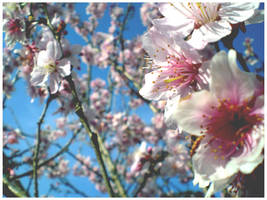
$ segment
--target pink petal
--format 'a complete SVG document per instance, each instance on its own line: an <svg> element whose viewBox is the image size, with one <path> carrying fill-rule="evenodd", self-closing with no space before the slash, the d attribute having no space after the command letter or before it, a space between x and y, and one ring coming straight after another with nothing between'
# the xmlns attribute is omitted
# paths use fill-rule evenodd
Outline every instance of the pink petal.
<svg viewBox="0 0 267 200"><path fill-rule="evenodd" d="M183 130L189 133L190 134L200 136L198 135L203 135L203 128L200 127L206 122L207 118L204 118L203 115L208 115L210 110L211 105L216 107L218 103L216 97L209 92L205 90L201 90L203 91L193 93L191 97L188 99L176 103L176 106L169 109L173 109L173 112L169 119L176 121L179 127L179 129Z"/></svg>
<svg viewBox="0 0 267 200"><path fill-rule="evenodd" d="M252 97L254 93L255 87L256 82L255 75L241 71L238 67L236 63L236 53L234 50L230 50L228 55L222 51L218 53L212 58L211 65L211 83L210 87L212 92L220 99L226 98L230 98L235 103L241 102Z"/></svg>

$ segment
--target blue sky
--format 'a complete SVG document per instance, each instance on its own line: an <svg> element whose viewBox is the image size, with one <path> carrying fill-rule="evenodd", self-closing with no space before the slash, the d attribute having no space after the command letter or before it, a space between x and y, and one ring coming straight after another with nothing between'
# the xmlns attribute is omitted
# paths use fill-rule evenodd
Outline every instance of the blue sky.
<svg viewBox="0 0 267 200"><path fill-rule="evenodd" d="M40 105L38 98L32 103L29 101L31 100L27 93L24 80L20 79L15 86L16 89L11 98L7 100L7 108L3 112L3 124L7 124L16 129L18 126L10 109L13 109L17 119L24 132L34 135L37 129L37 122L41 114L44 105ZM243 52L244 48L242 44L246 36L248 37L254 38L253 47L263 62L264 54L264 23L260 24L246 26L247 31L244 35L241 31L235 41L234 45L239 52ZM124 38L131 39L138 35L140 36L147 30L142 24L139 13L141 3L134 4L136 13L133 18L130 19L128 24L124 33ZM76 177L72 175L68 176L69 180L81 190L90 196L102 196L102 194L95 190L94 187L87 178ZM56 118L60 117L60 114L52 115L52 114L58 106L57 102L55 100L49 108L43 127L47 125L54 127ZM77 44L86 45L86 42L69 27L67 27L68 34L66 38L69 39L71 44ZM146 123L150 123L153 114L148 107L141 107L135 111ZM104 17L99 22L99 26L96 31L107 32L110 21L109 12L106 10ZM100 78L106 80L108 69L100 69L96 67L93 67L93 79ZM49 183L54 181L43 176L40 180L40 194L44 194L48 191ZM75 7L82 19L85 20L89 17L85 13L86 3L78 3ZM93 152L88 148L84 148L82 152L86 155L92 156ZM60 144L64 144L70 138L71 134L68 134L66 138L60 139ZM74 153L78 151L78 145L71 145L71 151ZM80 75L86 70L86 65L83 63L81 67ZM29 167L22 167L18 173L20 173L29 170ZM50 150L51 155L59 149L55 147ZM120 3L120 6L125 8L127 7L127 3ZM122 108L118 106L114 109L119 112ZM24 178L25 183L28 183L29 179L28 178ZM17 146L19 149L19 145L26 146L21 143ZM73 164L72 157L69 162ZM57 196L56 192L50 194ZM263 9L263 3L260 8ZM220 45L221 49L222 45Z"/></svg>

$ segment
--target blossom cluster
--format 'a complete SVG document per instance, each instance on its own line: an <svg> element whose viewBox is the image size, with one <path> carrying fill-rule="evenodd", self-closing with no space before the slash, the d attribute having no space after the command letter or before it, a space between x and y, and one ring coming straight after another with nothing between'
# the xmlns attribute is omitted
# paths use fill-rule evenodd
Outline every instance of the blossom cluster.
<svg viewBox="0 0 267 200"><path fill-rule="evenodd" d="M261 61L252 46L252 39L248 38L244 41L245 56L233 49L233 42L239 30L245 31L246 25L263 22L263 11L258 9L260 3L145 3L141 4L101 3L7 3L3 4L3 27L5 41L3 55L3 110L4 116L3 139L3 147L5 187L11 190L4 189L4 195L15 195L29 196L38 194L38 186L49 185L48 192L42 196L90 196L91 190L100 195L145 197L196 196L205 194L191 191L191 182L201 188L209 187L205 196L210 196L229 185L235 190L241 186L243 178L255 171L263 162L264 140L264 88L262 78L255 74L262 68L256 68ZM126 33L136 27L131 24L137 11L139 22L147 28L145 33L129 39ZM44 108L39 119L28 118L29 115L36 116L39 112L31 110L38 106ZM24 89L28 102L23 102L15 95ZM228 52L219 50L219 42L228 48ZM250 71L242 65L248 63L254 69ZM16 108L12 101L21 106L26 112ZM86 190L82 191L84 182L89 181ZM238 62L244 67L245 71L239 67ZM190 188L187 192L180 188ZM94 187L87 190L91 183Z"/></svg>
<svg viewBox="0 0 267 200"><path fill-rule="evenodd" d="M261 88L261 84L254 73L241 71L237 63L237 53L233 48L227 53L223 51L215 52L215 48L210 47L220 40L225 42L231 33L249 23L260 23L263 19L263 15L259 17L259 3L232 3L167 3L159 4L159 10L163 17L151 21L153 25L142 38L143 46L151 60L151 71L145 75L145 82L139 93L144 97L151 100L167 100L165 111L165 120L170 124L175 124L180 132L185 132L197 137L191 150L194 179L193 183L198 184L202 188L209 186L206 196L210 196L225 187L233 181L238 173L249 174L263 161L264 135L264 97ZM250 46L250 42L247 38L244 45L247 47L246 56L252 56L253 51Z"/></svg>

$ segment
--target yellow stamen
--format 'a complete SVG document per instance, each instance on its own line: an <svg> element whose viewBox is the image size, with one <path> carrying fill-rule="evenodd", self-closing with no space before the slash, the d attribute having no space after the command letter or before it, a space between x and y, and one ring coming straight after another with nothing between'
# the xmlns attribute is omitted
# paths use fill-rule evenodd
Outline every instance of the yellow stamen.
<svg viewBox="0 0 267 200"><path fill-rule="evenodd" d="M177 76L179 77L171 78L163 81L166 83L171 83L172 82L180 79L184 77L182 76Z"/></svg>

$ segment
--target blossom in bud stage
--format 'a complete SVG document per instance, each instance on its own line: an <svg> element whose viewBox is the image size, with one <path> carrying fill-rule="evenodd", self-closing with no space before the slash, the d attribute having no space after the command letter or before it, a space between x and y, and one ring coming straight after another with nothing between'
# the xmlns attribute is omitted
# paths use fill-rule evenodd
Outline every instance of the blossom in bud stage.
<svg viewBox="0 0 267 200"><path fill-rule="evenodd" d="M166 100L175 96L185 96L189 93L200 89L204 89L208 87L208 72L209 60L205 60L198 52L184 41L182 37L173 37L165 32L161 32L155 28L151 28L143 37L143 46L153 61L151 63L153 71L145 75L145 83L141 89L140 94L147 99L152 100Z"/></svg>
<svg viewBox="0 0 267 200"><path fill-rule="evenodd" d="M255 10L259 7L259 3L255 2L251 3L240 3L236 2L232 3L231 2L221 3L184 3L176 2L174 3L166 3L159 6L160 11L164 17L164 18L153 20L154 25L162 29L174 32L177 32L183 35L183 37L189 37L188 42L197 49L201 49L205 47L207 43L215 42L228 35L231 33L233 24L237 24L246 20L250 18L255 18L255 20L251 19L249 23L252 23L254 20L257 24L260 20L257 18L263 18L263 15L258 14Z"/></svg>
<svg viewBox="0 0 267 200"><path fill-rule="evenodd" d="M244 174L249 174L262 162L263 158L262 151L264 147L264 128L263 124L264 118L264 96L261 94L257 94L258 83L255 74L244 72L239 69L236 63L236 51L230 50L228 55L222 51L217 54L212 58L211 65L211 78L210 91L205 90L194 93L186 100L180 101L170 117L178 122L179 128L195 136L199 136L191 151L194 174L194 184L198 183L200 187L205 187L211 184L206 195L209 196L228 185L239 171Z"/></svg>
<svg viewBox="0 0 267 200"><path fill-rule="evenodd" d="M52 94L57 92L59 87L60 82L65 76L70 75L71 71L71 66L70 61L66 59L61 59L60 61L61 55L62 55L61 50L57 41L49 41L46 46L46 50L41 51L38 53L36 66L35 65L31 74L31 80L32 85L37 86L45 86L49 76L49 82L50 90Z"/></svg>

